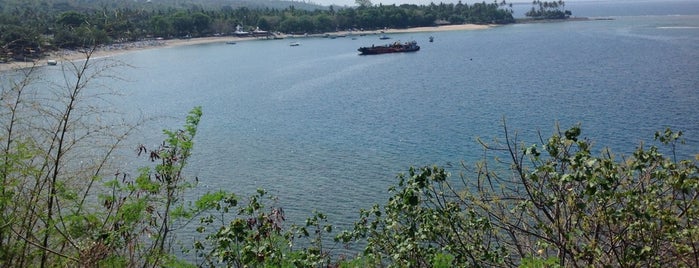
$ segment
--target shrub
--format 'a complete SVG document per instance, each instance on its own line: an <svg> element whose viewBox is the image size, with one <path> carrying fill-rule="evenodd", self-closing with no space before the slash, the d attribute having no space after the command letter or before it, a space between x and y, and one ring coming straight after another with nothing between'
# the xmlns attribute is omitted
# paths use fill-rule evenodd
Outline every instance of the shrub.
<svg viewBox="0 0 699 268"><path fill-rule="evenodd" d="M607 266L696 267L699 263L699 233L697 228L699 187L696 160L676 161L660 153L657 147L640 145L632 155L619 159L606 149L597 157L591 151L591 142L580 138L581 128L575 126L565 131L558 131L540 145L523 146L506 127L504 143L489 144L482 142L486 156L492 156L495 160L484 159L472 169L464 165L465 173L457 179L440 167L411 168L407 175L398 175L398 184L389 190L393 195L383 207L377 205L367 210L362 210L353 230L343 232L337 239L344 242L366 241L363 255L373 260L376 266L427 266L445 261L444 255L452 257L451 264L461 266L528 266L535 263L564 266ZM668 130L656 134L656 139L674 149L682 134Z"/></svg>

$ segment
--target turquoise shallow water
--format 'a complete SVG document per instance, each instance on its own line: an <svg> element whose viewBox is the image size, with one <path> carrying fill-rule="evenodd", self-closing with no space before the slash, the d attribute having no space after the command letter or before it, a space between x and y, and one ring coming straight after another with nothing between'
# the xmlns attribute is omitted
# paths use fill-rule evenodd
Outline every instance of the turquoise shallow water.
<svg viewBox="0 0 699 268"><path fill-rule="evenodd" d="M398 172L406 172L409 166L438 165L457 167L461 161L475 162L482 154L476 138L490 139L502 136L502 119L506 118L510 129L517 129L523 141L537 142L537 130L549 136L557 122L564 128L576 123L582 123L584 136L626 155L643 140L651 141L654 132L669 127L684 131L687 143L682 152L685 157L699 151L699 15L644 16L621 16L609 20L499 26L487 30L394 34L391 41L417 40L423 49L416 53L364 56L357 55L357 47L384 43L375 36L329 39L301 39L299 47L289 47L290 40L251 41L230 45L220 43L140 51L117 57L133 66L118 73L127 81L112 81L110 86L125 93L117 102L117 108L135 118L140 114L157 118L134 139L155 146L161 141L160 128L178 128L191 107L202 105L204 111L189 172L201 181L200 191L223 189L247 196L260 186L279 196L279 202L293 221L298 222L316 210L325 212L336 225L346 225L356 218L358 209L385 202L386 190ZM142 162L127 160L124 165L135 167ZM435 36L435 43L427 43L429 36Z"/></svg>

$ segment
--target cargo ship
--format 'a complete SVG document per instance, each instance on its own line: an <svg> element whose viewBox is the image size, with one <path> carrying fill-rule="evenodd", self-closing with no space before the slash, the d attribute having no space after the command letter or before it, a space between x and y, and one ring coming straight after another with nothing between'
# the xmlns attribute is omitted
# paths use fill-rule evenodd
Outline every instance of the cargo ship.
<svg viewBox="0 0 699 268"><path fill-rule="evenodd" d="M362 47L359 48L360 55L368 55L389 53L410 52L414 52L419 50L421 46L418 46L416 41L409 42L402 43L398 42L395 42L391 44L382 45L380 46Z"/></svg>

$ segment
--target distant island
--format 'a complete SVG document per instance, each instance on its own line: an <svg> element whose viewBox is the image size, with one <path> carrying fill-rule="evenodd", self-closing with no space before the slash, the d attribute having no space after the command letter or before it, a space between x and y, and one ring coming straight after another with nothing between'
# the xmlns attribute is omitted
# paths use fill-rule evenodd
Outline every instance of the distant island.
<svg viewBox="0 0 699 268"><path fill-rule="evenodd" d="M354 32L470 24L492 25L514 23L512 5L504 0L500 2L467 4L460 2L456 4L404 5L374 5L368 0L357 0L355 7L319 6L306 3L283 1L223 1L217 0L205 1L137 0L133 1L77 0L73 1L61 0L54 1L38 0L34 1L6 1L0 4L0 63L16 61L35 61L52 51L71 50L109 45L130 43L147 44L160 40L231 36L273 38L288 34L304 35L344 31ZM526 16L534 20L567 19L571 14L563 1L545 2L537 0Z"/></svg>

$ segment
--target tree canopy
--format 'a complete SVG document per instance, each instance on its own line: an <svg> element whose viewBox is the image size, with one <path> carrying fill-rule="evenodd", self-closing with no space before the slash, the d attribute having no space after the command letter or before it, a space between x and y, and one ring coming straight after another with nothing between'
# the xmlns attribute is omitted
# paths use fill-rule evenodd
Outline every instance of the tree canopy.
<svg viewBox="0 0 699 268"><path fill-rule="evenodd" d="M56 48L71 48L116 42L134 41L160 37L165 38L194 37L233 34L236 26L241 25L248 31L259 28L266 31L288 33L320 33L339 30L373 30L377 29L433 26L437 24L461 24L465 23L486 24L502 24L514 22L512 11L505 3L475 3L471 5L460 2L456 4L404 5L372 5L370 1L363 1L358 8L301 9L296 7L296 2L289 2L290 6L281 9L273 8L257 8L225 6L217 8L206 8L195 5L185 7L173 6L157 8L138 1L129 4L92 6L70 8L59 4L48 5L38 1L15 3L13 8L5 6L0 16L0 60L27 56L29 51L38 53Z"/></svg>
<svg viewBox="0 0 699 268"><path fill-rule="evenodd" d="M525 13L525 16L530 17L536 19L564 19L569 17L573 13L570 11L565 9L565 2L562 0L548 2L546 1L534 0L532 3L533 7Z"/></svg>

